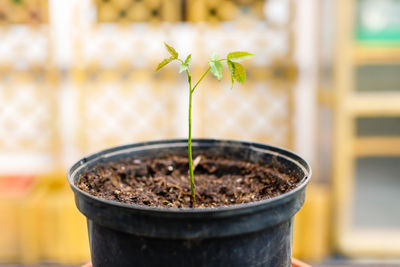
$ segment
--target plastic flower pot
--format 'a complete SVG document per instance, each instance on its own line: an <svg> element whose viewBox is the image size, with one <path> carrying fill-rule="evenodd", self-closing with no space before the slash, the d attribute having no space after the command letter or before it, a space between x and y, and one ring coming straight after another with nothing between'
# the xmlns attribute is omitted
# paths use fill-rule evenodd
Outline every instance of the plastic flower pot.
<svg viewBox="0 0 400 267"><path fill-rule="evenodd" d="M79 189L75 184L80 174L97 163L115 160L125 157L135 158L150 157L166 154L187 155L187 140L171 140L140 143L108 149L84 158L73 165L69 170L68 179L74 192L77 207L87 218L92 262L94 267L109 266L254 266L289 267L291 260L293 216L303 206L305 195L305 188L310 178L311 170L307 162L295 154L279 148L256 143L205 139L196 139L192 142L194 154L230 156L232 158L264 163L268 165L275 164L286 173L298 176L300 180L295 189L276 197L254 202L214 208L195 208L181 209L149 207L115 202L93 196Z"/></svg>

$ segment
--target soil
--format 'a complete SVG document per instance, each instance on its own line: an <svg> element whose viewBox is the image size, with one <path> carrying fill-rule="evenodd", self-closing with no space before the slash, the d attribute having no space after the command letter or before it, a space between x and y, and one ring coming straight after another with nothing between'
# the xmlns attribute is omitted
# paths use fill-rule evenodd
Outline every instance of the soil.
<svg viewBox="0 0 400 267"><path fill-rule="evenodd" d="M79 188L93 195L110 200L139 205L159 207L188 208L192 207L188 171L188 161L187 157L171 156L161 158L125 159L121 161L114 161L103 163L99 163L82 173L76 183ZM200 155L194 159L196 195L196 208L223 206L246 203L271 198L292 190L300 180L296 175L285 174L278 169L258 164L224 158L208 158Z"/></svg>

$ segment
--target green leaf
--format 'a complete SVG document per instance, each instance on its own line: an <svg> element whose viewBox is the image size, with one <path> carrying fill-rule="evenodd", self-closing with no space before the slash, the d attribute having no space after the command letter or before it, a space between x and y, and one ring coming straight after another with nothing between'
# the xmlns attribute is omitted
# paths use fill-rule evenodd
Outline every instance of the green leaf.
<svg viewBox="0 0 400 267"><path fill-rule="evenodd" d="M228 60L227 62L228 68L230 72L231 76L231 80L232 84L231 89L233 88L234 82L234 65L232 61Z"/></svg>
<svg viewBox="0 0 400 267"><path fill-rule="evenodd" d="M228 66L230 70L231 74L231 78L236 80L236 81L240 83L244 83L246 79L246 73L244 67L239 63L228 60Z"/></svg>
<svg viewBox="0 0 400 267"><path fill-rule="evenodd" d="M164 59L162 62L160 62L155 71L157 71L169 63L173 60L175 59L172 57Z"/></svg>
<svg viewBox="0 0 400 267"><path fill-rule="evenodd" d="M191 62L191 54L189 54L186 59L184 63L187 65L189 65Z"/></svg>
<svg viewBox="0 0 400 267"><path fill-rule="evenodd" d="M240 63L234 62L233 61L234 69L235 69L234 73L234 77L236 80L237 81L241 83L244 83L246 79L246 73L244 67Z"/></svg>
<svg viewBox="0 0 400 267"><path fill-rule="evenodd" d="M217 61L209 61L209 64L211 68L210 70L213 75L217 77L218 80L221 80L222 78L223 70L223 66L221 62Z"/></svg>
<svg viewBox="0 0 400 267"><path fill-rule="evenodd" d="M184 63L183 62L180 66L179 73L180 73L188 69L188 64Z"/></svg>
<svg viewBox="0 0 400 267"><path fill-rule="evenodd" d="M164 43L168 51L171 55L173 59L179 58L178 57L178 53L173 47L169 45L165 42Z"/></svg>
<svg viewBox="0 0 400 267"><path fill-rule="evenodd" d="M232 52L227 55L227 59L232 61L233 59L233 61L246 59L251 57L254 56L252 53L244 52Z"/></svg>
<svg viewBox="0 0 400 267"><path fill-rule="evenodd" d="M217 53L213 52L211 56L211 60L214 61L216 61L218 59L219 55Z"/></svg>

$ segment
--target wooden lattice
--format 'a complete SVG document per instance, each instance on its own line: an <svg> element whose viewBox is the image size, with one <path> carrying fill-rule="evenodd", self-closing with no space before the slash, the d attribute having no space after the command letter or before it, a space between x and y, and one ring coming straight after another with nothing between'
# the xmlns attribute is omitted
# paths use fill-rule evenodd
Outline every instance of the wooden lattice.
<svg viewBox="0 0 400 267"><path fill-rule="evenodd" d="M58 147L56 129L57 107L56 101L57 99L56 91L52 85L49 75L45 70L38 70L27 72L14 70L10 72L0 72L0 153L15 152L42 153L54 153Z"/></svg>
<svg viewBox="0 0 400 267"><path fill-rule="evenodd" d="M28 70L34 68L43 68L48 63L50 56L50 44L48 36L48 30L44 28L33 28L29 26L22 27L8 27L4 29L0 29L0 66L6 67L11 69Z"/></svg>
<svg viewBox="0 0 400 267"><path fill-rule="evenodd" d="M239 51L245 49L257 55L252 61L245 62L248 73L248 83L244 86L236 86L231 95L229 81L218 83L210 75L201 86L194 100L195 116L193 132L195 137L220 137L240 139L248 139L288 147L292 146L292 115L293 109L292 92L297 72L293 59L293 39L290 23L292 14L288 9L290 0L273 0L268 8L286 7L283 18L272 18L267 24L256 16L250 24L221 23L212 27L206 27L202 24L161 24L155 27L150 24L137 24L121 25L118 20L114 23L101 23L88 15L80 15L87 20L81 20L77 54L81 74L77 86L80 93L80 124L79 129L80 143L84 151L93 151L116 144L150 139L186 136L187 88L185 77L177 75L177 66L171 66L157 74L165 77L158 77L151 74L159 61L167 55L162 45L164 41L173 45L183 56L192 53L193 62L192 71L195 78L206 68L207 59L213 51L223 56L227 51ZM237 7L255 5L257 1L225 1ZM81 5L80 12L90 14L96 7L86 0L86 5ZM162 112L155 112L153 104L160 105ZM125 68L125 78L121 78L121 72ZM210 5L214 5L213 1L208 1Z"/></svg>
<svg viewBox="0 0 400 267"><path fill-rule="evenodd" d="M92 152L102 148L145 140L176 137L177 129L176 121L177 117L176 103L174 101L176 97L176 81L172 81L156 79L147 71L120 70L116 71L92 70L88 76L84 77L78 92L79 102L79 123L78 132L80 148L85 152Z"/></svg>
<svg viewBox="0 0 400 267"><path fill-rule="evenodd" d="M58 133L58 94L55 71L49 69L52 50L51 48L50 31L48 21L48 0L1 0L0 5L0 147L0 155L3 164L0 169L0 173L14 173L43 171L43 169L50 169L59 164L59 158L60 145Z"/></svg>
<svg viewBox="0 0 400 267"><path fill-rule="evenodd" d="M285 147L290 147L291 123L291 112L290 87L276 86L272 83L267 81L248 81L244 86L236 85L231 91L231 85L228 79L224 82L220 83L211 79L202 85L199 91L199 103L197 103L198 123L196 128L198 136L250 140L272 144Z"/></svg>
<svg viewBox="0 0 400 267"><path fill-rule="evenodd" d="M246 17L260 20L264 19L264 0L182 0L184 1L175 0L95 0L94 4L96 5L97 17L98 22L110 22L114 23L135 22L159 22L166 21L171 22L182 21L201 22L199 21L214 22L231 21L235 19Z"/></svg>
<svg viewBox="0 0 400 267"><path fill-rule="evenodd" d="M114 22L112 23L121 22L156 22L165 21L172 22L181 20L181 1L177 0L106 0L96 0L95 3L97 11L97 18L99 22Z"/></svg>
<svg viewBox="0 0 400 267"><path fill-rule="evenodd" d="M187 21L198 22L204 21L214 23L226 21L230 21L241 18L245 17L249 17L253 20L260 20L264 19L263 9L265 2L264 0L196 0L187 0L186 10L187 16Z"/></svg>
<svg viewBox="0 0 400 267"><path fill-rule="evenodd" d="M44 68L49 61L51 51L50 38L48 23L48 0L1 0L0 5L0 68L5 68L30 71L28 69L40 68Z"/></svg>
<svg viewBox="0 0 400 267"><path fill-rule="evenodd" d="M44 23L48 23L48 0L2 0L0 3L0 24L28 24L32 25Z"/></svg>

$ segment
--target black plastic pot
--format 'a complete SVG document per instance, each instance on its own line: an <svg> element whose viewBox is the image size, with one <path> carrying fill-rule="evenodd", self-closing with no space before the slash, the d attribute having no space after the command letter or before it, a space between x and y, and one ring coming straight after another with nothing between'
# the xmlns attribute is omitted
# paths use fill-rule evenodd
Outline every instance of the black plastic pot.
<svg viewBox="0 0 400 267"><path fill-rule="evenodd" d="M279 148L256 143L202 139L192 141L194 154L217 154L264 163L268 165L274 164L281 170L301 178L301 181L294 190L274 198L250 203L214 208L188 209L156 208L125 204L95 197L77 188L75 182L81 172L99 162L109 161L128 156L134 158L167 154L176 154L187 155L187 140L171 140L140 143L118 147L103 151L84 158L72 166L68 174L68 179L75 194L77 208L87 217L92 261L94 267L161 266L238 266L242 267L253 266L289 267L291 258L293 215L303 206L305 195L305 188L312 172L307 162L293 153Z"/></svg>

